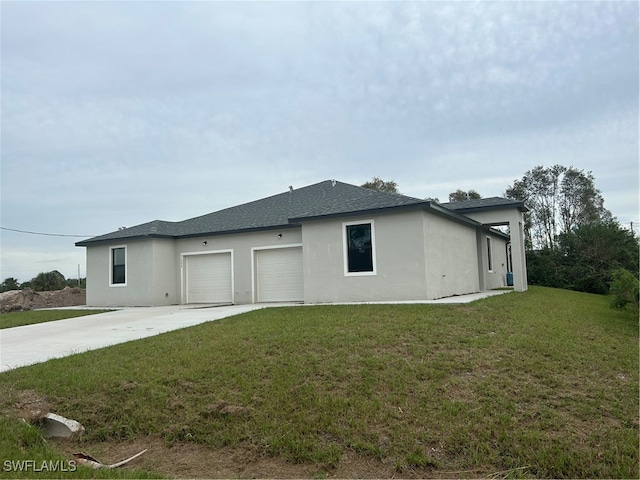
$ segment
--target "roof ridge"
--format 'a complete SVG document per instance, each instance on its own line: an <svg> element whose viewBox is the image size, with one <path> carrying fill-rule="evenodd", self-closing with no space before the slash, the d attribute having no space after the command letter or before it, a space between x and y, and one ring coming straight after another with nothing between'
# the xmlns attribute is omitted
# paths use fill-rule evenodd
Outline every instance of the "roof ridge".
<svg viewBox="0 0 640 480"><path fill-rule="evenodd" d="M282 192L273 194L268 196L234 205L193 217L191 217L174 223L180 223L204 217L215 214L221 213L229 210L254 204L263 202L270 199L274 199L278 197L283 197L288 194L311 188L312 187L317 186L323 183L328 183L333 180L326 180L302 187L296 188L289 186L289 190Z"/></svg>

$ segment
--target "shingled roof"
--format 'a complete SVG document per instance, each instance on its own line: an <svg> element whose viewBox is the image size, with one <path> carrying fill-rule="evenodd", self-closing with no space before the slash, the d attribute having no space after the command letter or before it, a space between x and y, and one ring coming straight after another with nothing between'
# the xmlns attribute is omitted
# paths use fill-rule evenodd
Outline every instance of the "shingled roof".
<svg viewBox="0 0 640 480"><path fill-rule="evenodd" d="M157 220L77 242L75 246L86 246L99 242L148 237L167 238L184 238L204 235L225 234L295 226L305 220L345 215L352 213L378 212L391 209L416 208L430 205L429 201L403 195L376 191L332 180L328 180L312 185L290 191L179 222L170 222Z"/></svg>
<svg viewBox="0 0 640 480"><path fill-rule="evenodd" d="M95 243L138 238L181 238L247 232L267 229L295 227L305 221L353 214L378 213L391 210L419 208L427 208L436 214L445 216L457 221L474 224L478 223L462 215L465 213L485 209L516 207L523 211L527 211L523 202L497 197L440 204L404 195L377 191L332 180L328 180L312 185L272 196L179 222L172 222L157 220L77 242L75 246L87 246Z"/></svg>

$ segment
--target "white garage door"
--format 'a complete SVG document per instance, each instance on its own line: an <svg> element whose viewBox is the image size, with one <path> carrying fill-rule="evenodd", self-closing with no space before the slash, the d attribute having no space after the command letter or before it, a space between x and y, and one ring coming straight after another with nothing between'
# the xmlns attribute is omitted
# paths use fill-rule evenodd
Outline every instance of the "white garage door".
<svg viewBox="0 0 640 480"><path fill-rule="evenodd" d="M302 257L302 247L256 250L257 302L295 302L304 300Z"/></svg>
<svg viewBox="0 0 640 480"><path fill-rule="evenodd" d="M215 254L191 255L185 257L186 269L186 303L232 303L233 299L232 294L231 253L217 253Z"/></svg>

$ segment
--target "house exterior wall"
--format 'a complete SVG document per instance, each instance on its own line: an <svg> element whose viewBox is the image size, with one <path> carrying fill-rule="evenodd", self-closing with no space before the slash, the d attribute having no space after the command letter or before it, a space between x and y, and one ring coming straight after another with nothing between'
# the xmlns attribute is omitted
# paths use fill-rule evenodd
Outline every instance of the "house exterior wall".
<svg viewBox="0 0 640 480"><path fill-rule="evenodd" d="M171 305L180 303L180 298L178 286L174 280L178 270L177 262L173 261L176 256L175 240L171 239L153 239L152 242L153 247L152 252L153 259L151 293L151 305Z"/></svg>
<svg viewBox="0 0 640 480"><path fill-rule="evenodd" d="M476 240L477 227L451 221L431 213L425 213L423 225L426 253L426 263L427 295L430 300L460 294L473 293L481 290L478 269L478 252Z"/></svg>
<svg viewBox="0 0 640 480"><path fill-rule="evenodd" d="M285 246L300 245L302 241L301 228L286 228L239 234L206 236L175 240L175 260L176 270L174 278L178 295L179 303L185 303L183 288L186 273L184 267L184 259L185 255L228 250L232 251L233 303L238 304L254 303L255 280L254 275L254 257L252 249L268 247L279 248Z"/></svg>
<svg viewBox="0 0 640 480"><path fill-rule="evenodd" d="M343 302L360 301L382 301L427 299L425 271L425 257L422 222L423 211L415 211L385 215L368 215L328 220L320 220L305 222L302 227L305 303ZM376 275L345 275L345 257L343 232L345 222L361 222L373 221L375 238Z"/></svg>
<svg viewBox="0 0 640 480"><path fill-rule="evenodd" d="M87 248L87 304L94 306L158 306L184 303L184 255L229 250L233 252L234 303L241 304L254 303L253 248L277 248L290 245L300 245L302 237L300 227L241 234L198 237L177 240L169 239L140 239L108 244L92 245ZM126 246L126 285L110 286L111 247Z"/></svg>
<svg viewBox="0 0 640 480"><path fill-rule="evenodd" d="M145 240L131 240L110 244L93 245L87 248L87 305L94 306L138 306L167 305L175 302L175 286L172 280L166 280L173 277L171 260L174 256L172 241L161 239L147 239ZM122 285L110 285L111 251L112 247L126 247L126 283Z"/></svg>
<svg viewBox="0 0 640 480"><path fill-rule="evenodd" d="M185 303L185 258L189 255L198 255L222 251L232 251L233 302L237 305L256 302L255 255L260 249L302 246L304 290L304 302L309 303L371 301L405 301L433 299L501 287L506 284L506 238L490 233L488 229L453 221L430 211L415 210L384 214L353 216L304 222L301 227L264 230L250 233L205 236L175 240L158 238L137 239L108 244L98 244L87 247L87 304L97 306L155 306ZM373 222L375 253L375 274L345 274L345 224ZM110 285L111 247L126 246L126 285ZM486 242L487 236L491 237L493 268L489 272Z"/></svg>

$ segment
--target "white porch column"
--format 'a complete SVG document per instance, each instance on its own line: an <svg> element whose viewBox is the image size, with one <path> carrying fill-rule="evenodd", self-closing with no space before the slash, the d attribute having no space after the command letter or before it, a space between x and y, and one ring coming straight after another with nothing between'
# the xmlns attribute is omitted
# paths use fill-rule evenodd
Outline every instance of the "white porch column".
<svg viewBox="0 0 640 480"><path fill-rule="evenodd" d="M517 218L510 218L509 223L509 228L511 244L512 262L512 266L514 281L514 291L526 291L528 288L526 263L525 248L523 225L523 216L520 212Z"/></svg>

